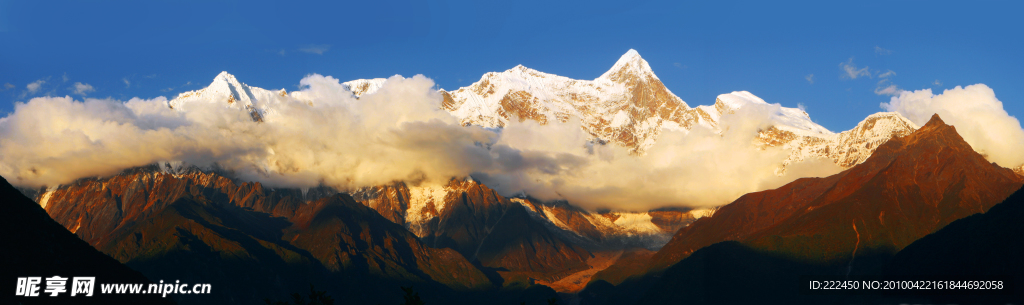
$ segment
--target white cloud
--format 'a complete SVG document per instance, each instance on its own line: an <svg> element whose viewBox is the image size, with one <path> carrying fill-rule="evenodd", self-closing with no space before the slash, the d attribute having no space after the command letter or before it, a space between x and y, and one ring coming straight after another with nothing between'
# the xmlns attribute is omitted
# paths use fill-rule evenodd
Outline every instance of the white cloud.
<svg viewBox="0 0 1024 305"><path fill-rule="evenodd" d="M453 117L437 108L440 97L430 80L420 76L408 79L393 78L378 92L355 100L335 79L314 75L303 79L304 88L292 96L280 97L273 113L266 114L264 123L253 123L247 111L225 107L220 103L196 103L186 112L171 110L165 97L148 100L135 98L126 102L107 99L74 100L70 97L43 97L16 104L14 113L0 120L0 174L19 185L35 186L67 183L81 177L109 175L126 168L161 161L179 160L202 166L214 164L234 171L241 178L279 186L310 186L322 183L343 188L373 185L414 178L444 181L453 176L465 176L477 168L487 168L489 153L480 143L488 143L495 134L482 129L462 127Z"/></svg>
<svg viewBox="0 0 1024 305"><path fill-rule="evenodd" d="M892 54L892 51L887 49L882 48L876 45L874 49L876 54L883 55L888 55Z"/></svg>
<svg viewBox="0 0 1024 305"><path fill-rule="evenodd" d="M321 55L326 52L330 49L330 45L322 44L320 45L308 45L299 49L299 51L307 53ZM283 54L283 49L282 52Z"/></svg>
<svg viewBox="0 0 1024 305"><path fill-rule="evenodd" d="M809 84L814 84L814 74L810 74L806 76L805 77L805 81L806 79Z"/></svg>
<svg viewBox="0 0 1024 305"><path fill-rule="evenodd" d="M856 78L865 76L871 79L871 74L868 67L860 68L858 69L853 62L852 56L847 62L843 62L839 64L840 69L845 73L841 74L841 78L858 79Z"/></svg>
<svg viewBox="0 0 1024 305"><path fill-rule="evenodd" d="M192 85L192 83L191 81L187 81L186 83L179 86L164 88L166 89L160 89L161 92L170 92L179 89L184 88L188 86Z"/></svg>
<svg viewBox="0 0 1024 305"><path fill-rule="evenodd" d="M126 168L162 161L181 161L202 166L216 165L235 173L239 179L262 182L269 187L306 187L324 184L344 190L401 180L415 183L442 184L452 177L472 176L505 195L523 192L542 199L564 199L584 207L641 210L666 206L711 206L725 204L746 193L777 187L800 177L828 175L840 171L830 160L814 160L789 166L785 177L774 176L775 169L789 154L781 148L758 149L751 144L758 131L773 123L771 114L780 111L780 105L749 105L721 118L721 125L730 127L721 134L699 126L688 132L661 130L658 141L640 158L615 144L595 144L575 120L540 125L536 122L512 120L503 130L490 130L475 126L464 127L452 115L440 109L441 97L431 80L421 76L390 78L378 92L356 98L335 78L313 74L300 80L301 90L260 102L273 105L261 124L253 122L247 110L232 108L218 99L170 109L166 98L119 100L85 98L83 102L67 97L43 97L16 104L14 113L0 120L0 174L17 185L34 187L67 183L79 178L114 174Z"/></svg>
<svg viewBox="0 0 1024 305"><path fill-rule="evenodd" d="M874 91L875 95L891 95L889 96L897 95L904 90L901 89L890 80L891 77L896 76L896 71L888 70L883 73L879 71L878 74L878 78L880 78Z"/></svg>
<svg viewBox="0 0 1024 305"><path fill-rule="evenodd" d="M131 84L130 80L127 78L122 78L122 81L125 83L126 87L124 88L129 88Z"/></svg>
<svg viewBox="0 0 1024 305"><path fill-rule="evenodd" d="M95 91L94 87L88 84L86 84L79 82L75 82L72 87L73 93L84 96L85 95L91 92Z"/></svg>
<svg viewBox="0 0 1024 305"><path fill-rule="evenodd" d="M926 123L933 114L937 114L948 124L955 126L958 133L977 151L985 155L988 160L1005 167L1015 167L1024 164L1024 132L1018 119L1010 115L1004 110L1002 102L997 99L992 89L982 83L969 86L944 90L942 94L934 95L931 89L912 91L903 91L891 98L890 102L879 105L885 110L898 112L919 125Z"/></svg>
<svg viewBox="0 0 1024 305"><path fill-rule="evenodd" d="M587 134L580 129L578 121L543 125L530 121L518 123L514 119L501 133L501 137L492 150L499 165L488 172L477 173L474 177L505 195L523 192L544 200L563 199L588 209L610 208L614 209L643 210L666 206L715 206L725 204L746 193L778 187L799 177L822 176L837 173L840 169L830 161L816 160L804 162L790 168L785 177L774 176L774 171L789 153L780 148L771 148L761 151L751 145L758 130L773 124L770 114L780 110L779 104L769 105L748 105L731 114L723 115L721 125L730 127L721 134L699 126L688 132L663 129L658 140L642 157L630 155L626 149L614 144L604 145L589 143Z"/></svg>
<svg viewBox="0 0 1024 305"><path fill-rule="evenodd" d="M878 85L874 91L875 94L880 95L896 95L903 91L899 87L894 84L888 83L884 81L880 81Z"/></svg>
<svg viewBox="0 0 1024 305"><path fill-rule="evenodd" d="M9 90L15 88L15 85L9 83L5 83L3 86L3 89L1 90L0 91L4 91Z"/></svg>
<svg viewBox="0 0 1024 305"><path fill-rule="evenodd" d="M932 85L937 86L942 86L943 83L940 80L936 79L932 84Z"/></svg>
<svg viewBox="0 0 1024 305"><path fill-rule="evenodd" d="M40 79L38 80L33 82L26 85L27 92L30 94L34 94L34 93L38 92L42 85L42 84L46 83L46 79Z"/></svg>

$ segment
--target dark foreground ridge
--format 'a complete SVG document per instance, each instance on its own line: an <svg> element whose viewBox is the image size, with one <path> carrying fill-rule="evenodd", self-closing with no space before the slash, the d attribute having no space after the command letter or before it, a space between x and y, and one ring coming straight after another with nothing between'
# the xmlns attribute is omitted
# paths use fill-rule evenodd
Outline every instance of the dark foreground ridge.
<svg viewBox="0 0 1024 305"><path fill-rule="evenodd" d="M956 295L931 297L933 301L945 303L989 303L993 304L1024 303L1024 231L1024 187L984 214L977 214L955 221L941 230L914 242L895 255L885 269L886 276L899 277L912 275L939 276L968 276L982 278L1004 277L1011 281L1015 288L1010 295L1000 296Z"/></svg>
<svg viewBox="0 0 1024 305"><path fill-rule="evenodd" d="M0 215L0 230L5 233L0 236L0 244L4 248L0 253L0 285L5 293L0 293L0 303L9 304L174 304L170 298L162 298L158 295L106 295L100 293L100 283L129 283L148 284L152 282L140 273L120 263L116 260L98 251L50 218L40 206L17 190L0 176L0 207L3 211ZM69 278L67 287L69 291L53 297L43 293L46 286L45 280L41 283L39 291L40 295L35 297L19 297L14 295L18 277L50 277L59 275L64 278ZM97 277L92 297L70 296L71 277L82 276Z"/></svg>

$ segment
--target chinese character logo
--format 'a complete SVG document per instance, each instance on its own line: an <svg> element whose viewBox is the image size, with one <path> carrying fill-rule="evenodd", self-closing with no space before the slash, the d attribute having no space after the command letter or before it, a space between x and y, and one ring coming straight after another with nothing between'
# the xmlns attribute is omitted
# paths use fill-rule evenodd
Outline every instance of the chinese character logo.
<svg viewBox="0 0 1024 305"><path fill-rule="evenodd" d="M41 282L41 277L18 277L17 284L16 295L20 296L31 297L35 297L39 295L39 286Z"/></svg>
<svg viewBox="0 0 1024 305"><path fill-rule="evenodd" d="M95 284L95 277L74 277L73 281L72 286L71 296L74 296L83 294L88 297L93 296L93 292Z"/></svg>
<svg viewBox="0 0 1024 305"><path fill-rule="evenodd" d="M18 277L17 281L16 296L33 297L38 297L40 294L40 287L43 283L43 277ZM82 296L89 297L93 296L96 277L75 277L72 279L70 296ZM45 278L45 287L41 293L48 294L51 298L67 292L67 283L69 278L56 275L52 277Z"/></svg>
<svg viewBox="0 0 1024 305"><path fill-rule="evenodd" d="M58 295L58 294L66 292L66 283L69 278L63 278L57 275L46 279L46 287L43 293L49 293L52 298Z"/></svg>

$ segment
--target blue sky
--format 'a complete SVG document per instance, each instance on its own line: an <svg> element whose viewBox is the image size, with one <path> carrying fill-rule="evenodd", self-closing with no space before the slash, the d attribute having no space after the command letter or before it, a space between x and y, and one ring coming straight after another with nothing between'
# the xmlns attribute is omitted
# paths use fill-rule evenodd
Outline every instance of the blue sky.
<svg viewBox="0 0 1024 305"><path fill-rule="evenodd" d="M1024 114L1023 32L1016 16L1024 6L1016 2L789 2L785 3L638 1L621 2L509 1L343 1L339 2L179 1L0 1L0 113L12 112L14 103L45 95L123 99L168 96L206 86L219 71L228 71L247 84L270 89L297 89L300 78L314 72L344 80L422 74L433 79L440 88L453 89L471 84L486 72L505 70L520 64L545 72L581 79L595 79L629 49L638 49L667 87L692 106L712 104L716 95L744 89L770 102L793 108L802 104L816 122L834 131L848 130L890 98L875 92L892 85L905 90L933 89L936 94L951 87L983 83L990 86L1012 116Z"/></svg>

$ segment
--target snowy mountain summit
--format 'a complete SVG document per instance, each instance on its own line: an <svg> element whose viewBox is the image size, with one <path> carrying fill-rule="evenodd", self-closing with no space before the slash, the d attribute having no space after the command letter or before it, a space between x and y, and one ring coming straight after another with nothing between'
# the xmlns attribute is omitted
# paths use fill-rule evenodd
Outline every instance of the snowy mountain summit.
<svg viewBox="0 0 1024 305"><path fill-rule="evenodd" d="M216 76L208 87L201 89L182 93L168 103L170 108L182 111L189 111L195 103L218 103L230 108L241 109L248 111L253 121L262 122L267 113L272 111L272 104L280 102L279 99L286 97L288 93L283 89L276 92L256 87L252 87L240 82L232 75L224 71Z"/></svg>
<svg viewBox="0 0 1024 305"><path fill-rule="evenodd" d="M506 71L486 73L477 83L452 91L443 91L444 100L442 107L455 115L465 124L474 124L489 127L503 126L511 120L533 120L543 124L553 120L565 122L571 117L579 118L587 132L600 139L619 143L639 155L654 143L661 128L688 129L696 123L710 127L714 125L666 88L653 72L647 62L633 49L625 54L604 74L593 80L577 80L537 71L520 65Z"/></svg>
<svg viewBox="0 0 1024 305"><path fill-rule="evenodd" d="M720 133L729 126L722 126L722 117L746 107L760 107L773 110L769 115L774 125L759 131L755 145L762 147L782 147L793 152L777 171L780 176L791 163L813 158L829 159L844 168L863 162L879 144L895 136L904 136L918 127L897 113L881 113L870 116L849 132L834 133L815 123L805 111L795 108L775 107L750 92L740 91L719 95L714 104L691 107L666 87L636 50L631 49L619 58L609 70L594 80L578 80L534 70L521 65L505 71L485 73L476 83L451 91L441 90L444 99L441 107L456 116L464 124L500 128L512 120L531 120L544 124L553 121L566 122L572 117L579 118L583 129L596 138L628 147L633 154L641 155L656 142L662 129L689 131L695 128L707 128ZM370 94L380 85L377 79L347 82L361 89L352 91L355 95Z"/></svg>
<svg viewBox="0 0 1024 305"><path fill-rule="evenodd" d="M443 99L440 107L459 119L462 124L489 127L503 127L511 121L531 120L543 124L556 121L564 123L571 118L579 119L581 128L596 139L621 145L637 155L643 155L656 141L662 130L690 131L696 128L705 128L718 133L730 127L722 125L724 116L748 107L768 109L772 126L759 130L754 145L761 147L781 147L790 151L790 155L775 173L783 175L788 164L814 158L830 159L844 169L863 162L878 145L893 137L907 135L919 127L897 113L881 113L870 116L852 130L834 133L815 123L804 110L773 105L745 90L719 95L714 104L691 107L667 88L654 73L647 61L635 50L629 50L616 61L609 70L593 80L578 80L538 71L519 65L503 72L488 72L478 82L452 91L440 90ZM171 108L186 112L196 103L212 103L247 111L254 122L263 122L274 110L273 105L291 98L307 99L282 90L272 91L246 85L227 72L220 72L207 88L182 93L168 103ZM353 80L341 84L355 97L374 93L383 86L387 78Z"/></svg>

